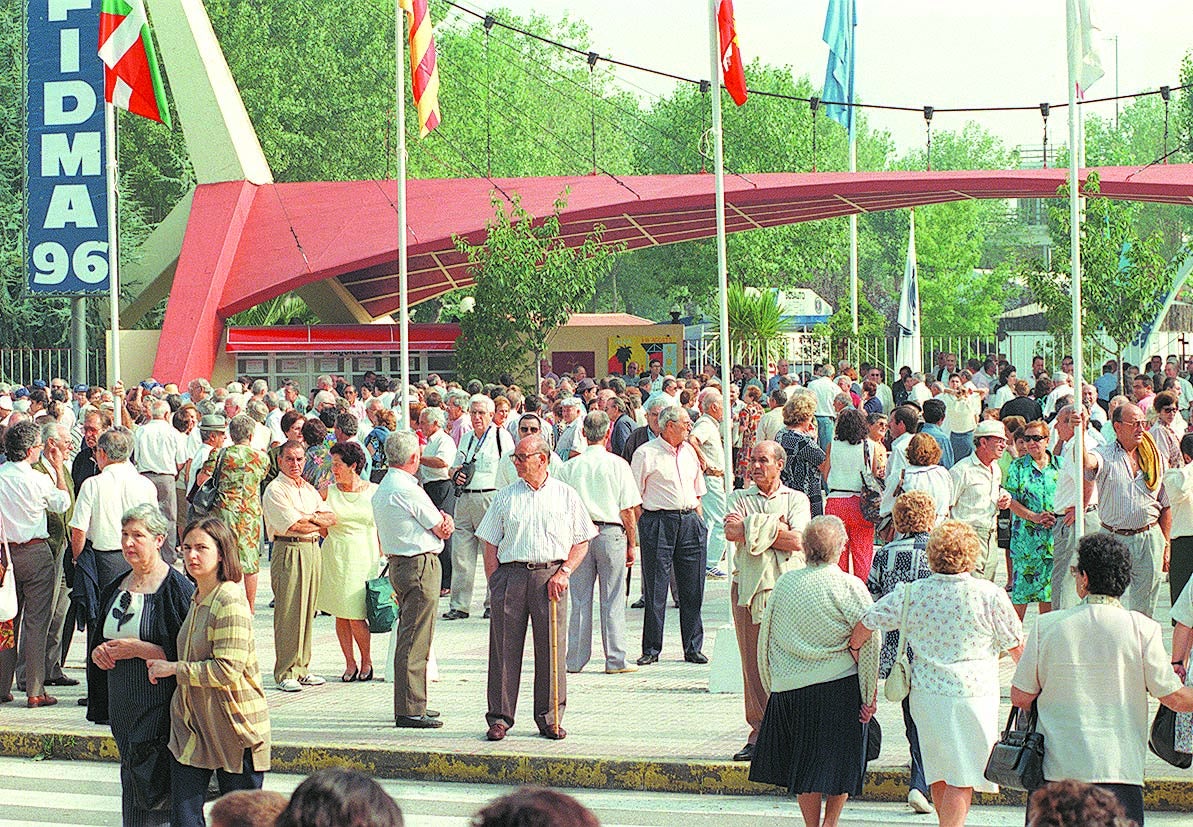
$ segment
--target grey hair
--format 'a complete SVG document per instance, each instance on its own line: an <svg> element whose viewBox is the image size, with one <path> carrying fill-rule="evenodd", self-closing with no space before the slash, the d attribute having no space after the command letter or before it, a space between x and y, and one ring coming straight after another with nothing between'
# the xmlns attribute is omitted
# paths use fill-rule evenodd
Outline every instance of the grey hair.
<svg viewBox="0 0 1193 827"><path fill-rule="evenodd" d="M718 389L706 388L700 392L697 398L698 406L699 410L703 413L707 413L713 405L719 405L723 407L722 396Z"/></svg>
<svg viewBox="0 0 1193 827"><path fill-rule="evenodd" d="M269 412L268 408L264 402L254 399L250 399L246 404L246 413L257 422L263 424Z"/></svg>
<svg viewBox="0 0 1193 827"><path fill-rule="evenodd" d="M589 413L583 419L582 428L585 438L590 445L603 442L608 431L610 421L609 417L605 412L597 410Z"/></svg>
<svg viewBox="0 0 1193 827"><path fill-rule="evenodd" d="M419 451L418 438L414 432L407 430L402 430L391 434L387 439L385 445L385 451L387 462L391 467L399 467L407 464Z"/></svg>
<svg viewBox="0 0 1193 827"><path fill-rule="evenodd" d="M665 394L656 394L648 399L644 407L647 413L656 412L665 407L675 407L675 400Z"/></svg>
<svg viewBox="0 0 1193 827"><path fill-rule="evenodd" d="M469 403L469 395L461 389L457 388L448 391L444 398L445 404L450 404L464 409Z"/></svg>
<svg viewBox="0 0 1193 827"><path fill-rule="evenodd" d="M257 423L252 417L246 414L239 414L231 419L228 425L228 433L230 438L234 444L240 444L249 442L253 435Z"/></svg>
<svg viewBox="0 0 1193 827"><path fill-rule="evenodd" d="M425 418L437 424L440 428L444 428L447 422L446 413L444 409L437 407L429 407L423 409L420 414L420 418Z"/></svg>
<svg viewBox="0 0 1193 827"><path fill-rule="evenodd" d="M244 394L244 385L238 381L232 381L227 384L226 388L229 394Z"/></svg>
<svg viewBox="0 0 1193 827"><path fill-rule="evenodd" d="M852 398L848 395L844 393L837 393L832 402L836 403L840 402L847 406L852 406Z"/></svg>
<svg viewBox="0 0 1193 827"><path fill-rule="evenodd" d="M120 462L127 461L133 452L133 438L131 432L123 427L115 426L100 435L97 441L97 449L103 450L111 462Z"/></svg>
<svg viewBox="0 0 1193 827"><path fill-rule="evenodd" d="M198 388L210 394L212 391L212 387L209 381L203 378L192 379L188 386L188 387L193 386Z"/></svg>
<svg viewBox="0 0 1193 827"><path fill-rule="evenodd" d="M681 416L687 416L686 410L681 406L672 404L668 406L659 413L658 420L660 430L670 423L680 420Z"/></svg>
<svg viewBox="0 0 1193 827"><path fill-rule="evenodd" d="M495 401L490 397L482 393L478 393L468 397L467 408L470 412L474 406L480 406L482 410L491 414L495 411Z"/></svg>
<svg viewBox="0 0 1193 827"><path fill-rule="evenodd" d="M165 419L170 413L170 405L163 399L155 399L148 405L151 418L156 419Z"/></svg>
<svg viewBox="0 0 1193 827"><path fill-rule="evenodd" d="M143 503L133 506L124 512L121 519L122 528L132 522L139 522L148 530L151 535L163 537L169 532L169 523L156 503Z"/></svg>
<svg viewBox="0 0 1193 827"><path fill-rule="evenodd" d="M574 408L584 410L585 406L583 400L577 396L570 396L564 398L561 403L561 406L565 408Z"/></svg>
<svg viewBox="0 0 1193 827"><path fill-rule="evenodd" d="M58 421L49 421L42 424L41 435L44 442L61 438L71 440L70 430L62 423Z"/></svg>
<svg viewBox="0 0 1193 827"><path fill-rule="evenodd" d="M845 526L841 518L834 515L825 515L812 518L802 533L805 559L808 564L826 563L831 564L837 562L846 545L848 538Z"/></svg>
<svg viewBox="0 0 1193 827"><path fill-rule="evenodd" d="M256 379L251 385L251 392L255 395L261 394L267 392L269 389L268 383L262 379Z"/></svg>
<svg viewBox="0 0 1193 827"><path fill-rule="evenodd" d="M278 393L274 391L267 391L263 396L264 403L270 410L278 408L280 403L285 400L280 399Z"/></svg>

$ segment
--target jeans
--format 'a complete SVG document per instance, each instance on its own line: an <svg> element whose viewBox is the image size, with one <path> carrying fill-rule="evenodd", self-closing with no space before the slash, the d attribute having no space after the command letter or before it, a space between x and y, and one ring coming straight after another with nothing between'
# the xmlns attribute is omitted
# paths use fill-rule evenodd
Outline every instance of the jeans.
<svg viewBox="0 0 1193 827"><path fill-rule="evenodd" d="M910 747L910 788L919 791L927 797L928 791L916 725L911 715L909 705L909 699L905 697L901 703L906 736Z"/></svg>

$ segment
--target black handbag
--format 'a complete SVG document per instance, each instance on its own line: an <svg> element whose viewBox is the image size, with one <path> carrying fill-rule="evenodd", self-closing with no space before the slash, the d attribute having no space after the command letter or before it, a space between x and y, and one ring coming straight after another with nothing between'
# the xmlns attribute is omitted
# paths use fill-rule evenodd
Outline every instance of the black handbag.
<svg viewBox="0 0 1193 827"><path fill-rule="evenodd" d="M1193 754L1176 751L1175 746L1175 729L1177 713L1165 706L1160 705L1153 721L1148 742L1150 751L1166 762L1180 769L1189 769L1193 764Z"/></svg>
<svg viewBox="0 0 1193 827"><path fill-rule="evenodd" d="M145 810L159 810L168 809L170 803L171 785L171 774L170 753L168 748L169 736L165 735L149 741L132 744L124 760L129 771L134 799L138 807Z"/></svg>
<svg viewBox="0 0 1193 827"><path fill-rule="evenodd" d="M366 580L365 586L366 594L366 616L370 631L373 635L392 631L398 616L398 609L394 597L394 591L388 577L388 563L378 577Z"/></svg>
<svg viewBox="0 0 1193 827"><path fill-rule="evenodd" d="M1036 731L1038 715L1036 703L1033 702L1028 718L1026 731L1012 729L1019 709L1012 707L1005 729L999 741L993 748L984 771L984 778L1003 787L1031 792L1045 784L1043 772L1044 736Z"/></svg>
<svg viewBox="0 0 1193 827"><path fill-rule="evenodd" d="M222 465L226 449L221 449L217 455L214 472L202 485L195 486L191 492L189 500L192 509L195 515L201 517L206 516L213 510L218 499Z"/></svg>
<svg viewBox="0 0 1193 827"><path fill-rule="evenodd" d="M880 754L882 742L882 731L877 718L873 716L867 725L866 759L867 763L872 762L877 760Z"/></svg>

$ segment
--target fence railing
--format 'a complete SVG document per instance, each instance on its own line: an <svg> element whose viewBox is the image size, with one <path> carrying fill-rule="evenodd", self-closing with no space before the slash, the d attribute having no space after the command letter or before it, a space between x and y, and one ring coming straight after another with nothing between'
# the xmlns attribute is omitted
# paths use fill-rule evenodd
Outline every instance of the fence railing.
<svg viewBox="0 0 1193 827"><path fill-rule="evenodd" d="M70 348L2 348L0 352L0 379L11 384L29 385L36 379L42 379L48 383L52 378L59 377L66 379L69 384L75 384L76 380L90 384L103 384L106 376L106 353L104 349L89 349L85 352L82 370L76 374L75 354Z"/></svg>

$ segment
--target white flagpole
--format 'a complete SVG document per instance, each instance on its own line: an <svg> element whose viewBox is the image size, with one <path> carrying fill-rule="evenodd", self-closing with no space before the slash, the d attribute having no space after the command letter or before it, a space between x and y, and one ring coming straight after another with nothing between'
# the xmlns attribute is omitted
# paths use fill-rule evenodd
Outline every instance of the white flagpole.
<svg viewBox="0 0 1193 827"><path fill-rule="evenodd" d="M118 161L115 107L110 103L105 103L105 125L108 201L107 205L110 320L110 352L108 368L108 385L110 389L121 378L118 255L117 165Z"/></svg>
<svg viewBox="0 0 1193 827"><path fill-rule="evenodd" d="M717 14L718 0L709 0L710 76L712 84L712 128L714 147L714 175L718 280L720 358L721 365L722 403L721 435L723 446L724 474L720 481L726 486L725 495L731 490L728 486L733 472L731 427L732 411L730 404L730 366L727 285L727 264L721 97L721 76L718 43L719 39Z"/></svg>
<svg viewBox="0 0 1193 827"><path fill-rule="evenodd" d="M399 3L395 2L396 105L397 163L397 189L399 290L400 312L399 326L400 330L400 411L399 430L407 430L411 428L409 413L410 409L409 331L408 268L407 233L406 154L404 88L404 63L409 52L404 43L404 11Z"/></svg>
<svg viewBox="0 0 1193 827"><path fill-rule="evenodd" d="M1080 246L1082 203L1079 177L1084 161L1083 145L1080 139L1080 123L1083 116L1077 104L1078 68L1070 58L1068 84L1070 163L1070 226L1072 325L1072 355L1074 366L1074 386L1075 410L1081 412L1083 381L1081 263ZM1085 445L1084 427L1075 430L1075 461L1073 472L1077 477L1074 532L1079 541L1085 534L1083 460ZM1073 50L1072 40L1077 10L1074 0L1069 0L1067 7L1070 18L1067 22L1068 49Z"/></svg>
<svg viewBox="0 0 1193 827"><path fill-rule="evenodd" d="M850 240L850 296L852 320L852 332L856 337L859 332L858 287L858 215L852 212L849 216ZM856 133L852 127L849 131L849 161L851 173L857 173L856 142Z"/></svg>

